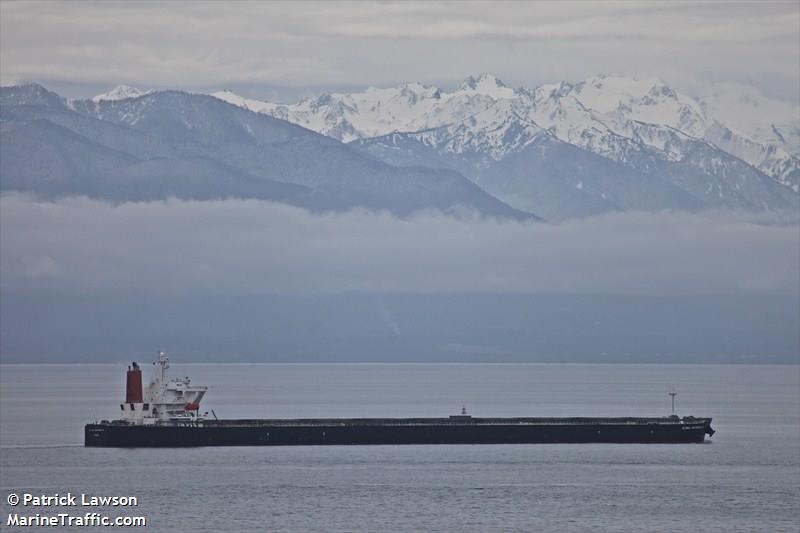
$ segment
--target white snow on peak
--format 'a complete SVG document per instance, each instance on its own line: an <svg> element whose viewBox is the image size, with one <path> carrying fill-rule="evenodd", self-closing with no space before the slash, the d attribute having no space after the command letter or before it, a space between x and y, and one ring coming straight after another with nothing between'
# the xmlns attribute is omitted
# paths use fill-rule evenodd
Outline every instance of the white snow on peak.
<svg viewBox="0 0 800 533"><path fill-rule="evenodd" d="M151 91L146 91L133 87L125 85L119 85L107 92L93 97L92 101L96 102L105 101L113 101L139 97L150 93Z"/></svg>
<svg viewBox="0 0 800 533"><path fill-rule="evenodd" d="M700 99L683 94L658 78L614 75L599 75L574 83L561 82L542 85L533 89L511 89L490 73L467 77L457 89L449 92L433 86L412 82L385 88L371 87L360 92L324 94L286 105L245 98L228 91L213 93L215 97L241 107L289 121L345 142L397 133L413 134L427 145L458 153L473 151L497 159L523 147L544 130L559 139L607 158L623 161L632 153L646 147L668 160L680 161L695 140L705 141L743 160L779 181L789 184L800 171L800 113L797 106L768 99L750 89L723 87Z"/></svg>
<svg viewBox="0 0 800 533"><path fill-rule="evenodd" d="M519 103L509 99L501 99L495 105L455 123L419 132L411 135L426 145L445 152L460 154L473 152L495 160L499 160L531 143L543 131L540 127L523 116L524 110Z"/></svg>
<svg viewBox="0 0 800 533"><path fill-rule="evenodd" d="M754 141L762 143L785 143L785 148L791 153L800 156L800 105L767 98L754 88L740 84L727 83L713 85L699 100L706 112L731 130Z"/></svg>
<svg viewBox="0 0 800 533"><path fill-rule="evenodd" d="M275 108L277 104L274 104L254 99L250 99L240 96L228 89L213 93L212 96L236 106L256 112L267 112Z"/></svg>
<svg viewBox="0 0 800 533"><path fill-rule="evenodd" d="M302 126L346 142L361 138L375 137L398 131L405 132L434 128L457 122L491 107L498 98L486 95L488 78L475 78L477 89L461 90L448 93L436 87L417 83L405 83L395 87L383 88L370 87L361 92L343 94L339 93L323 94L316 98L305 98L295 104L283 105L244 98L229 91L218 92L212 95L231 104L293 122ZM513 90L496 85L497 94L512 94Z"/></svg>
<svg viewBox="0 0 800 533"><path fill-rule="evenodd" d="M626 121L634 121L665 126L678 130L690 136L701 138L709 123L699 103L690 97L677 92L659 78L643 78L616 76L596 76L576 84L572 92L583 106L603 116L605 120L613 122Z"/></svg>
<svg viewBox="0 0 800 533"><path fill-rule="evenodd" d="M494 76L484 73L476 77L472 76L467 77L460 85L457 92L468 94L475 94L488 96L495 99L512 98L515 96L515 91L507 86L500 80Z"/></svg>
<svg viewBox="0 0 800 533"><path fill-rule="evenodd" d="M704 140L741 159L781 182L797 188L787 180L800 169L800 159L797 148L800 137L800 120L796 112L784 103L767 100L749 93L728 95L731 102L726 104L724 98L712 97L706 102L678 92L658 78L635 78L619 76L596 76L574 84L561 83L542 86L533 91L532 117L541 125L548 128L560 139L612 159L624 160L628 145L640 144L655 149L666 159L679 160L684 157L687 143L693 140ZM783 123L777 123L778 117L783 117Z"/></svg>
<svg viewBox="0 0 800 533"><path fill-rule="evenodd" d="M615 75L599 75L587 79L574 85L575 92L579 97L580 101L587 107L601 113L612 112L622 104L643 98L652 92L659 93L665 89L669 93L669 88L662 82L656 78L645 78L627 77Z"/></svg>

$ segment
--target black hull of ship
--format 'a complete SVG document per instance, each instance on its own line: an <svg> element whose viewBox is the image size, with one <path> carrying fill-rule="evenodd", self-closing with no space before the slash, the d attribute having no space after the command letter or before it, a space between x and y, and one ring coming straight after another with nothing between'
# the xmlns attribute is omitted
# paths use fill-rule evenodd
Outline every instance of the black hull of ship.
<svg viewBox="0 0 800 533"><path fill-rule="evenodd" d="M155 425L132 425L116 422L89 424L85 426L85 447L169 447L343 445L496 444L621 443L703 443L707 434L712 436L711 419L586 419L485 419L466 417L453 417L437 419L340 419L207 421L189 424Z"/></svg>

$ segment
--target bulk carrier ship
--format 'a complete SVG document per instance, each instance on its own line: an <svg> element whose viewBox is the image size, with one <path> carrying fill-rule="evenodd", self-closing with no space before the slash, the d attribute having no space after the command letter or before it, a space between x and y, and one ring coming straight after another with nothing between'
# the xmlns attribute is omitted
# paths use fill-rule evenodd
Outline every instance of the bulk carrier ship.
<svg viewBox="0 0 800 533"><path fill-rule="evenodd" d="M143 387L141 368L135 362L128 368L125 402L120 404L122 419L90 423L85 426L85 447L186 447L209 446L324 445L429 444L527 444L550 443L703 443L706 435L714 435L710 418L698 418L690 416L597 418L471 417L463 408L461 414L438 418L323 418L301 419L208 419L208 413L200 413L200 404L208 387L193 385L188 377L170 379L167 374L170 360L161 352L156 363L160 370L147 387Z"/></svg>

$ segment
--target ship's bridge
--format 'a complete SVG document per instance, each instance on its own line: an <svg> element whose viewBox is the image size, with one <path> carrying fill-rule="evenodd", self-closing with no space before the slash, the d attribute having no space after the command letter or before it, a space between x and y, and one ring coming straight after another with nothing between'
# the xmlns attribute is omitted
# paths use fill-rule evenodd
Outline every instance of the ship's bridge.
<svg viewBox="0 0 800 533"><path fill-rule="evenodd" d="M141 391L141 376L139 367L134 363L133 372L139 373L138 380L139 392L128 396L136 400L126 399L126 403L121 404L124 418L134 423L141 424L151 424L160 421L176 421L197 420L202 418L199 411L201 401L207 391L207 386L193 385L189 377L168 378L167 371L170 367L168 357L161 351L157 361L153 364L158 366L158 371L149 384ZM129 377L129 388L131 382Z"/></svg>

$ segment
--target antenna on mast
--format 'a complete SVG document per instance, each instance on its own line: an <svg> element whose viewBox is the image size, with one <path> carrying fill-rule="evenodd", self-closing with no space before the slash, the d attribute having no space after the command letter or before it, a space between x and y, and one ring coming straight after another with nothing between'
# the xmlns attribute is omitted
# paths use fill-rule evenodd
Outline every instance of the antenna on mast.
<svg viewBox="0 0 800 533"><path fill-rule="evenodd" d="M160 380L163 384L166 380L166 370L171 367L168 365L169 359L164 351L158 351L158 360L154 363L160 365Z"/></svg>
<svg viewBox="0 0 800 533"><path fill-rule="evenodd" d="M677 394L674 387L673 387L669 393L667 393L671 396L672 412L673 416L675 413L675 398Z"/></svg>

